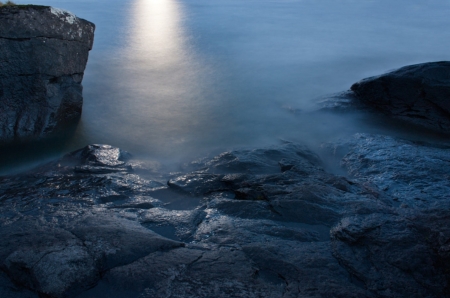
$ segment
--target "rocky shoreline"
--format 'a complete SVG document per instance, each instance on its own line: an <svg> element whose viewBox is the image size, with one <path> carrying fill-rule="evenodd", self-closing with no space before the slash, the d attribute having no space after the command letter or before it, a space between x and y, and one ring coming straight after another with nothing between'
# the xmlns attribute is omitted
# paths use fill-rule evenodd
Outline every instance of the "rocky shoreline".
<svg viewBox="0 0 450 298"><path fill-rule="evenodd" d="M224 152L214 157L194 161L175 173L164 172L120 149L107 145L91 145L25 173L0 177L0 297L317 297L450 297L450 143L448 138L450 83L450 62L435 62L406 67L384 75L364 80L352 86L352 90L327 102L327 108L336 111L363 109L371 113L376 112L411 124L411 129L420 126L445 134L441 141L429 142L403 139L393 136L359 133L336 142L323 144L318 153L301 144L282 142L272 147ZM45 8L45 12L67 25L79 22L86 28L81 31L83 53L78 71L67 75L72 81L68 83L58 75L35 74L52 101L75 102L81 113L81 77L92 42L94 26L85 21L73 18L70 14ZM9 119L2 128L8 138L41 134L52 130L59 118L51 113L67 108L52 106L44 118L51 126L36 126L36 130L24 129L20 124L31 125L26 116L35 117L36 108L16 119L13 133ZM25 42L45 42L50 38L40 36L17 40L0 32L0 43L21 46ZM323 160L324 155L342 168L340 174L330 170ZM61 92L47 85L62 81ZM4 74L0 79L1 84L12 78Z"/></svg>
<svg viewBox="0 0 450 298"><path fill-rule="evenodd" d="M0 297L371 297L445 297L450 295L450 143L446 137L439 142L412 141L385 135L359 133L338 142L323 144L319 152L313 152L304 145L286 142L266 148L231 151L190 163L179 173L166 173L155 169L151 163L134 159L129 153L108 145L91 145L69 154L58 160L18 175L0 177L0 230L3 240L0 244ZM335 159L342 169L342 175L330 171L318 154Z"/></svg>
<svg viewBox="0 0 450 298"><path fill-rule="evenodd" d="M2 297L218 297L441 297L449 296L450 220L449 145L419 143L377 135L358 134L340 143L324 144L323 151L338 155L346 152L340 162L348 175L340 176L326 172L319 157L304 146L288 143L262 149L225 152L213 158L193 162L186 173L161 174L117 148L105 145L90 145L59 160L22 174L0 178L0 230L4 240L0 244L0 293Z"/></svg>

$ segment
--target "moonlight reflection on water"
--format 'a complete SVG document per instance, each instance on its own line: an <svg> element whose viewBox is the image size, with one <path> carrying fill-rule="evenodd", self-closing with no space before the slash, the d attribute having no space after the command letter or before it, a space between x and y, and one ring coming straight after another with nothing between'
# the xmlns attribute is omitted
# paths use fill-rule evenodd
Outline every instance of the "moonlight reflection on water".
<svg viewBox="0 0 450 298"><path fill-rule="evenodd" d="M316 143L365 129L358 119L347 117L310 115L306 112L315 98L347 89L358 80L409 64L450 59L450 17L450 2L393 1L335 1L291 0L287 1L255 0L188 0L35 0L36 4L49 5L65 9L96 24L94 47L90 54L84 80L84 104L82 117L74 136L53 151L44 148L41 153L54 156L94 143L106 143L152 159L175 162L242 146L253 147L276 143L281 139L303 142ZM43 157L33 154L33 159L38 160Z"/></svg>

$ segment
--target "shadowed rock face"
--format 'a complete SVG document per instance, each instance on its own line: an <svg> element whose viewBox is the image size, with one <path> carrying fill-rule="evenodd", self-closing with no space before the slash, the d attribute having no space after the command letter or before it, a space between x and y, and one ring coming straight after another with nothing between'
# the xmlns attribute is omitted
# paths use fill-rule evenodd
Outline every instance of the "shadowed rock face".
<svg viewBox="0 0 450 298"><path fill-rule="evenodd" d="M91 145L27 173L0 178L0 297L322 297L442 297L450 295L450 203L448 196L450 189L450 146L412 142L379 135L358 134L338 143L323 146L324 153L339 152L342 166L348 173L347 177L337 176L327 172L319 157L304 146L291 143L260 149L231 151L193 162L178 173L155 172L153 163L135 160L126 152L108 145Z"/></svg>
<svg viewBox="0 0 450 298"><path fill-rule="evenodd" d="M0 8L0 142L37 138L45 136L61 128L80 117L82 109L82 87L81 83L88 58L88 52L92 49L95 25L85 20L80 19L68 12L50 7L29 5L25 6L4 6Z"/></svg>
<svg viewBox="0 0 450 298"><path fill-rule="evenodd" d="M351 88L355 93L360 101L390 116L441 132L448 134L450 133L450 62L445 61L441 62L433 62L414 65L406 66L394 71L379 76L367 78L351 86Z"/></svg>

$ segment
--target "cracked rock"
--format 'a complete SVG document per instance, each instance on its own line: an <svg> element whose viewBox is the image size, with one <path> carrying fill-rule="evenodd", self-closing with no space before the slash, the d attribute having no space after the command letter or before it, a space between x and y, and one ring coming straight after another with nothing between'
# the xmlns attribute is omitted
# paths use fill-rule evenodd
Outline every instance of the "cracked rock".
<svg viewBox="0 0 450 298"><path fill-rule="evenodd" d="M38 139L47 136L60 130L79 119L82 109L82 87L81 83L88 58L88 53L92 49L95 25L66 11L46 6L26 5L0 6L0 142L7 142L18 140Z"/></svg>

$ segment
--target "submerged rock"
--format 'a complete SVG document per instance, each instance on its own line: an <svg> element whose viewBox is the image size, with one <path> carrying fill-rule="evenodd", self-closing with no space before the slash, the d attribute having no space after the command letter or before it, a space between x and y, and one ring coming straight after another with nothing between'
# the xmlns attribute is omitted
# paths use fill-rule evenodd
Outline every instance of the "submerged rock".
<svg viewBox="0 0 450 298"><path fill-rule="evenodd" d="M406 66L394 71L378 76L367 78L351 86L351 90L355 92L357 99L363 103L392 117L399 119L444 133L450 134L450 61L443 61L441 62L432 62L414 65Z"/></svg>
<svg viewBox="0 0 450 298"><path fill-rule="evenodd" d="M92 49L95 25L66 11L46 6L24 5L0 6L0 141L7 141L40 138L58 130L79 118L82 110L82 87L81 83L88 58L88 52Z"/></svg>
<svg viewBox="0 0 450 298"><path fill-rule="evenodd" d="M324 147L325 152L343 152L342 166L349 174L345 177L329 173L318 156L303 145L288 143L261 149L229 151L215 157L195 161L188 166L189 172L170 174L156 173L124 151L108 145L91 145L67 155L61 159L20 175L0 177L0 233L5 238L0 244L0 293L5 297L320 297L442 297L450 294L450 230L449 171L450 149L445 145L411 142L384 136L358 134L351 138Z"/></svg>

